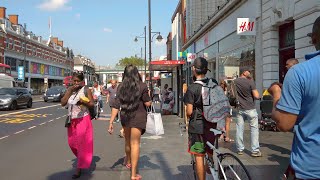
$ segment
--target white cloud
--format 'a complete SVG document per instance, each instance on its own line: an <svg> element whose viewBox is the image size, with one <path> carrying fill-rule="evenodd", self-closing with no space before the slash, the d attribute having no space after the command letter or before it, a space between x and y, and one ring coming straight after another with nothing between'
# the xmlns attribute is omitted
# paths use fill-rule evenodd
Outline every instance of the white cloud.
<svg viewBox="0 0 320 180"><path fill-rule="evenodd" d="M67 6L67 2L68 4L69 0L45 0L42 4L38 5L38 8L45 11L49 11L64 10L71 10L72 8L73 7Z"/></svg>
<svg viewBox="0 0 320 180"><path fill-rule="evenodd" d="M103 28L103 31L109 33L113 32L112 31L112 29L108 28Z"/></svg>
<svg viewBox="0 0 320 180"><path fill-rule="evenodd" d="M75 14L76 19L80 19L81 18L81 14L80 13L76 13L78 14Z"/></svg>

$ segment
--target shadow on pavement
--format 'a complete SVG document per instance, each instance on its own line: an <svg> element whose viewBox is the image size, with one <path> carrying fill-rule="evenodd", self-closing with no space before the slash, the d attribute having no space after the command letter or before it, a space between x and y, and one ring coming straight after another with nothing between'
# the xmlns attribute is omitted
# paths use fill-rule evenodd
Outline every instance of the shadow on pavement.
<svg viewBox="0 0 320 180"><path fill-rule="evenodd" d="M119 158L118 161L115 162L110 168L110 169L114 169L118 166L120 165L123 166L125 157L121 157L123 158Z"/></svg>
<svg viewBox="0 0 320 180"><path fill-rule="evenodd" d="M260 143L261 148L262 147L266 147L269 148L269 149L274 151L281 152L281 154L285 154L290 155L291 153L292 152L288 149L284 148L283 147L272 144Z"/></svg>
<svg viewBox="0 0 320 180"><path fill-rule="evenodd" d="M77 159L72 159L73 163L72 165L73 167L74 168L66 171L56 173L49 176L48 176L47 180L70 180L72 176L75 172L76 164L77 166ZM95 171L97 166L96 163L100 161L100 157L98 156L94 156L92 160L92 163L90 169L87 170L83 170L82 175L78 180L88 180L92 178L93 177L92 173Z"/></svg>
<svg viewBox="0 0 320 180"><path fill-rule="evenodd" d="M148 156L144 155L145 156L141 156L139 159L139 169L145 168L144 169L148 168L147 169L149 168L150 169L160 169L160 166L152 163L149 161L151 160Z"/></svg>

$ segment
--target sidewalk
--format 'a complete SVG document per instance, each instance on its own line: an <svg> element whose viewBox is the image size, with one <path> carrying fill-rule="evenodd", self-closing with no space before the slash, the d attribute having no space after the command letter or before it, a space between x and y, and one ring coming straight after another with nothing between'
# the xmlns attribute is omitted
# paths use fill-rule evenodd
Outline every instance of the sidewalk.
<svg viewBox="0 0 320 180"><path fill-rule="evenodd" d="M179 128L179 122L182 122L182 119L175 116L163 116L163 120L165 133L162 138L158 139L150 137L143 137L141 147L140 173L144 175L145 179L151 180L155 179L160 180L174 180L178 179L185 180L189 179L193 180L193 171L189 161L191 161L190 156L187 152L187 133L183 131L183 136L180 135ZM250 156L250 135L249 124L246 123L246 126L244 134L244 138L246 149L244 155L240 156L236 154L236 150L235 143L220 142L220 152L229 152L234 154L242 161L249 171L253 179L265 180L278 179L285 170L288 164L293 134L289 133L266 131L260 131L260 141L261 151L263 155L262 157L254 158ZM233 122L231 126L231 136L235 138L235 123Z"/></svg>

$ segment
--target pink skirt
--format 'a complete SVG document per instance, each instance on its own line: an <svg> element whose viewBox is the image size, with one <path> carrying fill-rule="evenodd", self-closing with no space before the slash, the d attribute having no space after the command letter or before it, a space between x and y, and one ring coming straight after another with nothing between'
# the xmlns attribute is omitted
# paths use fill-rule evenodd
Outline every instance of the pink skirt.
<svg viewBox="0 0 320 180"><path fill-rule="evenodd" d="M68 129L68 142L71 149L74 154L77 158L77 168L86 169L90 167L92 161L93 153L93 132L92 123L90 118L90 114L81 118L71 120L71 125Z"/></svg>

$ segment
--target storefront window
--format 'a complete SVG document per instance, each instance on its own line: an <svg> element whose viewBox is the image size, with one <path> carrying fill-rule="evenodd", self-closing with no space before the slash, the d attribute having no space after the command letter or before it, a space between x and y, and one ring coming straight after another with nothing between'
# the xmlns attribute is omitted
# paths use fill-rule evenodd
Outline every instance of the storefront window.
<svg viewBox="0 0 320 180"><path fill-rule="evenodd" d="M250 69L252 77L254 78L255 72L255 54L254 45L251 44L251 45L244 47L219 55L219 79L234 79L238 77L241 69L246 68Z"/></svg>

